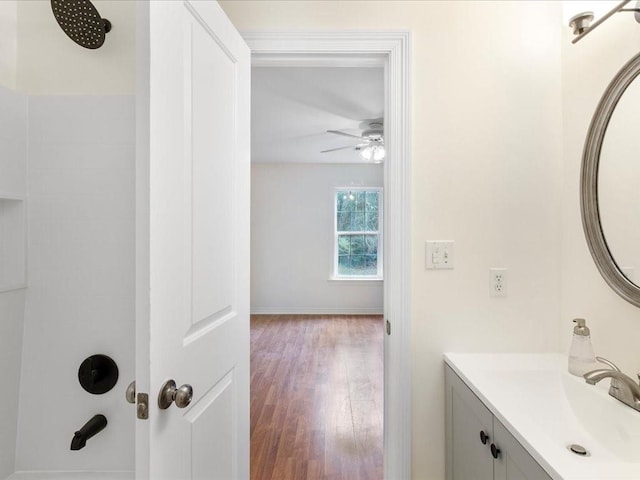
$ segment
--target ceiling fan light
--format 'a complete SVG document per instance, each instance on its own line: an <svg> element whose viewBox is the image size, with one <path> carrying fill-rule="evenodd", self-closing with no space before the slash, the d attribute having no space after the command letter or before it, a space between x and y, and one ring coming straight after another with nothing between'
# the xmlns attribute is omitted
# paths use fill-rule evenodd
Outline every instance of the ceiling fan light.
<svg viewBox="0 0 640 480"><path fill-rule="evenodd" d="M369 145L359 151L359 154L362 159L369 162L377 163L381 163L386 156L385 148L381 145Z"/></svg>
<svg viewBox="0 0 640 480"><path fill-rule="evenodd" d="M362 148L359 152L359 154L361 158L367 161L371 161L371 160L373 156L373 148L375 147L370 146L366 146L368 147Z"/></svg>
<svg viewBox="0 0 640 480"><path fill-rule="evenodd" d="M373 159L374 163L381 163L384 159L386 156L386 151L384 147L382 146L378 146L373 148Z"/></svg>

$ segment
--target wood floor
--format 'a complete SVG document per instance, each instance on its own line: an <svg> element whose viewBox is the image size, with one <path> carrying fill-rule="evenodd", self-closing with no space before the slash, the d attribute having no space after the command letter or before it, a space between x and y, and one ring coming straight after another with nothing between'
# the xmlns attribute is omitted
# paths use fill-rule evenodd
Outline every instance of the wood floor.
<svg viewBox="0 0 640 480"><path fill-rule="evenodd" d="M381 480L383 476L383 321L381 316L315 315L254 315L251 319L251 480L324 479L347 480Z"/></svg>

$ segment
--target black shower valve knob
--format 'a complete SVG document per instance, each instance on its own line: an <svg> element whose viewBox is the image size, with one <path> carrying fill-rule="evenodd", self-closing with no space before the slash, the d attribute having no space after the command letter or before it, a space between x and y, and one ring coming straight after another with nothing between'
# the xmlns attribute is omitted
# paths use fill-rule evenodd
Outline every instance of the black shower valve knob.
<svg viewBox="0 0 640 480"><path fill-rule="evenodd" d="M81 364L78 371L78 379L81 386L88 392L94 394L102 394L107 392L113 388L117 382L118 378L118 368L115 362L110 357L100 354L96 354L85 359Z"/></svg>

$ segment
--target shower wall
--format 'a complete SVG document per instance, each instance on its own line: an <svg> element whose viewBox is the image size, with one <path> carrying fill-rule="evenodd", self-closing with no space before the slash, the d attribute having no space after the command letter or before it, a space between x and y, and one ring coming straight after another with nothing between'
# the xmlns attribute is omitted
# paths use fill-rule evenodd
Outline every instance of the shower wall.
<svg viewBox="0 0 640 480"><path fill-rule="evenodd" d="M6 291L0 291L0 383L3 387L3 391L0 412L0 478L4 478L14 471L20 380L20 367L22 344L25 291L22 287ZM0 197L7 196L24 197L26 193L27 145L27 98L0 85ZM11 227L4 222L4 200L0 200L0 257L4 256L4 229ZM0 274L7 266L0 262Z"/></svg>
<svg viewBox="0 0 640 480"><path fill-rule="evenodd" d="M134 376L134 173L135 154L134 101L133 96L30 96L28 109L29 145L28 188L29 192L28 285L26 302L16 465L16 470L79 471L134 470L134 407L124 400L125 389ZM103 395L92 395L81 388L77 378L78 367L84 358L95 353L110 355L121 369L119 379L113 390ZM85 422L99 412L109 419L106 429L88 441L84 450L70 451L71 437Z"/></svg>

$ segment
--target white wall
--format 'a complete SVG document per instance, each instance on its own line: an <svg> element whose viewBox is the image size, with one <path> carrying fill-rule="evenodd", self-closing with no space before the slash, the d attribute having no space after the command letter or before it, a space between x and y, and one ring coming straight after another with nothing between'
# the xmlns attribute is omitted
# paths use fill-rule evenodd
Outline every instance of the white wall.
<svg viewBox="0 0 640 480"><path fill-rule="evenodd" d="M571 336L571 318L585 317L590 328L596 354L609 358L620 366L624 371L633 376L640 371L640 356L638 345L640 334L640 311L616 295L601 277L592 259L585 240L581 223L579 197L579 184L582 150L590 121L597 104L609 83L623 65L638 53L640 41L640 26L633 18L633 14L625 13L616 15L575 45L570 44L570 32L564 32L562 43L563 66L562 70L564 130L564 177L563 194L562 305L562 324L560 340L564 350L568 350ZM640 272L636 271L636 284Z"/></svg>
<svg viewBox="0 0 640 480"><path fill-rule="evenodd" d="M413 240L412 372L413 392L413 479L442 480L444 475L444 415L442 352L447 351L553 351L559 348L560 312L560 247L561 231L562 125L560 67L561 4L553 2L378 2L366 9L360 1L318 2L227 1L221 4L238 29L410 29L412 34ZM451 271L424 271L424 241L428 239L455 239L455 269ZM489 298L488 267L509 268L509 298Z"/></svg>
<svg viewBox="0 0 640 480"><path fill-rule="evenodd" d="M23 328L24 306L24 289L0 293L0 366L0 380L6 389L3 396L2 407L0 411L0 478L4 478L14 471L19 397L20 381L20 366Z"/></svg>
<svg viewBox="0 0 640 480"><path fill-rule="evenodd" d="M27 166L27 97L0 85L0 195L17 196L24 196L27 192L26 184Z"/></svg>
<svg viewBox="0 0 640 480"><path fill-rule="evenodd" d="M130 96L37 96L29 99L29 214L28 268L29 286L27 291L17 461L17 470L132 470L134 465L134 426L133 407L124 401L125 388L134 377L134 166L135 145L134 99ZM96 353L108 354L118 363L120 376L114 389L103 395L92 395L82 389L77 378L78 367L86 357ZM70 452L70 443L75 431L98 412L108 418L108 427L89 441L83 450Z"/></svg>
<svg viewBox="0 0 640 480"><path fill-rule="evenodd" d="M18 289L0 293L0 382L4 390L0 411L0 478L4 478L14 471L20 380L20 365L22 349L25 289ZM27 98L8 89L0 86L0 196L5 195L26 196L27 146ZM0 238L2 238L2 229L6 227L3 223L3 209L0 207ZM4 277L1 273L7 266L0 261L0 278Z"/></svg>
<svg viewBox="0 0 640 480"><path fill-rule="evenodd" d="M17 86L19 90L31 94L133 94L135 90L135 2L116 0L94 0L93 3L102 17L110 20L113 28L107 35L103 46L95 50L85 49L69 39L57 23L51 9L50 0L18 1Z"/></svg>
<svg viewBox="0 0 640 480"><path fill-rule="evenodd" d="M17 0L5 0L0 2L0 85L13 89L16 87L17 64L17 33L18 11Z"/></svg>
<svg viewBox="0 0 640 480"><path fill-rule="evenodd" d="M382 165L323 165L280 163L252 164L251 245L252 270L251 275L251 313L382 313L383 295L381 282L360 282L330 281L333 255L333 188L340 186L383 186Z"/></svg>

